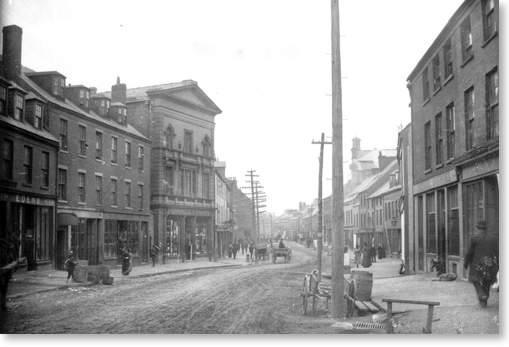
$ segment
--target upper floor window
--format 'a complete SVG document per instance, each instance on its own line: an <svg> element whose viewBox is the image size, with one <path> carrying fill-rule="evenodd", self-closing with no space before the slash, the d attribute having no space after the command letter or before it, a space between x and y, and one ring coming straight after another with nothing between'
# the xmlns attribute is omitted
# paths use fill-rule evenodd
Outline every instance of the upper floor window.
<svg viewBox="0 0 509 347"><path fill-rule="evenodd" d="M475 116L474 107L474 88L472 87L464 92L464 105L465 131L466 149L467 151L473 148L473 141L474 137L473 130L473 124Z"/></svg>
<svg viewBox="0 0 509 347"><path fill-rule="evenodd" d="M450 103L446 108L446 112L447 142L447 159L450 159L454 157L455 149L455 112L454 103Z"/></svg>
<svg viewBox="0 0 509 347"><path fill-rule="evenodd" d="M461 25L461 38L462 54L463 62L465 62L471 58L473 57L473 43L471 26L470 17L467 17L463 22Z"/></svg>
<svg viewBox="0 0 509 347"><path fill-rule="evenodd" d="M59 131L60 137L60 148L65 151L69 150L68 149L68 121L65 119L60 119L60 133Z"/></svg>
<svg viewBox="0 0 509 347"><path fill-rule="evenodd" d="M443 50L444 75L444 81L451 76L452 76L453 72L452 48L451 39L448 39L444 45Z"/></svg>
<svg viewBox="0 0 509 347"><path fill-rule="evenodd" d="M33 165L33 151L32 147L28 146L24 146L24 160L23 164L24 168L24 183L27 184L32 184L32 177L33 177L32 173Z"/></svg>
<svg viewBox="0 0 509 347"><path fill-rule="evenodd" d="M210 138L207 136L206 135L202 143L203 155L203 156L208 157L212 156L211 155L211 147Z"/></svg>
<svg viewBox="0 0 509 347"><path fill-rule="evenodd" d="M34 127L38 129L41 129L42 125L42 116L43 118L42 110L42 106L39 104L35 104L34 109Z"/></svg>
<svg viewBox="0 0 509 347"><path fill-rule="evenodd" d="M443 144L442 123L442 113L438 113L435 117L435 135L436 161L436 165L441 165L443 162Z"/></svg>
<svg viewBox="0 0 509 347"><path fill-rule="evenodd" d="M16 93L14 97L14 110L13 115L14 119L18 120L22 120L23 118L24 104L24 97L21 95Z"/></svg>
<svg viewBox="0 0 509 347"><path fill-rule="evenodd" d="M89 91L84 89L80 89L79 92L79 96L80 104L86 107L90 106L89 105Z"/></svg>
<svg viewBox="0 0 509 347"><path fill-rule="evenodd" d="M1 86L0 87L0 115L5 115L6 113L7 94L7 90L5 87Z"/></svg>
<svg viewBox="0 0 509 347"><path fill-rule="evenodd" d="M486 75L486 117L487 135L487 139L490 140L497 139L499 135L499 107L498 103L499 99L499 85L498 68L496 67Z"/></svg>
<svg viewBox="0 0 509 347"><path fill-rule="evenodd" d="M126 141L125 144L125 166L127 167L131 167L131 143Z"/></svg>
<svg viewBox="0 0 509 347"><path fill-rule="evenodd" d="M125 183L125 206L127 207L131 207L131 182L127 181Z"/></svg>
<svg viewBox="0 0 509 347"><path fill-rule="evenodd" d="M432 62L433 83L433 89L434 91L438 90L441 86L440 71L440 61L438 53L433 59Z"/></svg>
<svg viewBox="0 0 509 347"><path fill-rule="evenodd" d="M63 201L67 200L67 170L65 169L59 168L58 171L58 188L57 186L58 192L57 191L58 196L58 199Z"/></svg>
<svg viewBox="0 0 509 347"><path fill-rule="evenodd" d="M65 86L65 81L64 79L59 77L54 77L56 78L53 78L52 90L52 94L58 96L62 96L63 94L63 89Z"/></svg>
<svg viewBox="0 0 509 347"><path fill-rule="evenodd" d="M423 101L426 101L430 96L429 85L428 68L426 67L423 71L422 75L422 79L423 97Z"/></svg>
<svg viewBox="0 0 509 347"><path fill-rule="evenodd" d="M117 179L113 178L111 178L111 190L112 204L113 206L117 206L118 202L117 189Z"/></svg>
<svg viewBox="0 0 509 347"><path fill-rule="evenodd" d="M96 180L96 202L98 205L102 205L103 201L103 193L102 195L103 187L102 177L101 175L97 175L95 176Z"/></svg>
<svg viewBox="0 0 509 347"><path fill-rule="evenodd" d="M184 132L184 152L193 154L193 135L192 131L186 130Z"/></svg>
<svg viewBox="0 0 509 347"><path fill-rule="evenodd" d="M139 210L143 210L144 206L143 204L144 196L144 185L142 184L138 184L138 200Z"/></svg>
<svg viewBox="0 0 509 347"><path fill-rule="evenodd" d="M96 159L102 159L103 155L103 136L102 132L98 131L96 131Z"/></svg>
<svg viewBox="0 0 509 347"><path fill-rule="evenodd" d="M3 141L2 152L2 160L3 164L1 168L1 177L8 180L12 180L13 176L13 142L10 140L6 139Z"/></svg>
<svg viewBox="0 0 509 347"><path fill-rule="evenodd" d="M42 152L41 161L41 184L44 188L49 186L49 152L44 151Z"/></svg>
<svg viewBox="0 0 509 347"><path fill-rule="evenodd" d="M144 147L140 145L139 147L138 145L138 169L139 171L143 171L144 167L144 158L145 154L144 151Z"/></svg>
<svg viewBox="0 0 509 347"><path fill-rule="evenodd" d="M431 155L432 151L431 136L431 122L429 121L425 123L424 128L424 134L425 154L425 170L427 170L431 169Z"/></svg>
<svg viewBox="0 0 509 347"><path fill-rule="evenodd" d="M79 140L80 150L79 154L82 155L86 155L87 150L86 135L86 127L82 125L79 125Z"/></svg>
<svg viewBox="0 0 509 347"><path fill-rule="evenodd" d="M497 31L497 19L495 11L496 5L494 0L483 0L482 8L483 18L484 39L487 40L493 36L494 36Z"/></svg>
<svg viewBox="0 0 509 347"><path fill-rule="evenodd" d="M175 132L172 126L170 125L168 125L164 133L164 146L165 146L170 149L173 149L173 143L175 136Z"/></svg>
<svg viewBox="0 0 509 347"><path fill-rule="evenodd" d="M118 138L112 136L111 149L111 162L113 163L117 163L118 159Z"/></svg>
<svg viewBox="0 0 509 347"><path fill-rule="evenodd" d="M78 201L82 203L85 203L86 201L86 174L83 172L78 172Z"/></svg>

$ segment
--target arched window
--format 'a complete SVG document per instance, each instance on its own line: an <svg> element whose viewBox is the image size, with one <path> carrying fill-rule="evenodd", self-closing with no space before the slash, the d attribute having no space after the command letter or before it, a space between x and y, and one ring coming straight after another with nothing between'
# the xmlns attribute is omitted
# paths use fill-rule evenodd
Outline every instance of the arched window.
<svg viewBox="0 0 509 347"><path fill-rule="evenodd" d="M207 136L205 136L202 142L202 150L203 156L208 157L212 156L211 155L211 142L209 137Z"/></svg>
<svg viewBox="0 0 509 347"><path fill-rule="evenodd" d="M168 125L164 133L164 137L163 142L164 146L170 149L173 149L173 143L175 136L175 132L173 128L170 123L170 125Z"/></svg>

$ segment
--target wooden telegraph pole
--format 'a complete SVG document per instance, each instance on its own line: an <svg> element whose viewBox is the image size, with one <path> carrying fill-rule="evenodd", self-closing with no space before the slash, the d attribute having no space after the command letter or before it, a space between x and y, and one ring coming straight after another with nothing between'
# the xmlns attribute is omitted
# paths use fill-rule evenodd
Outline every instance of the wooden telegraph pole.
<svg viewBox="0 0 509 347"><path fill-rule="evenodd" d="M331 45L332 49L331 53L332 73L332 143L333 147L332 154L332 187L333 193L332 198L333 202L332 219L332 242L333 246L332 263L332 318L344 318L346 315L346 305L344 297L344 244L343 187L343 155L342 132L342 103L341 80L340 37L339 14L339 7L338 0L331 0L331 37L332 41Z"/></svg>
<svg viewBox="0 0 509 347"><path fill-rule="evenodd" d="M318 193L318 245L317 249L318 265L318 278L321 282L322 270L322 263L323 241L323 215L322 192L323 170L323 160L324 144L332 144L332 142L325 142L325 136L323 132L321 135L321 140L318 142L312 140L312 144L320 144L319 170Z"/></svg>

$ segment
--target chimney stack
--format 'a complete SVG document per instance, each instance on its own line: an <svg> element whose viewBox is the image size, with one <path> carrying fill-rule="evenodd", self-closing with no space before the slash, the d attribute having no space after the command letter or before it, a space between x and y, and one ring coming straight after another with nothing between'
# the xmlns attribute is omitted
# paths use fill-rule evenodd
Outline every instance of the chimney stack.
<svg viewBox="0 0 509 347"><path fill-rule="evenodd" d="M20 75L21 71L21 60L22 38L22 30L19 26L13 25L3 27L3 50L2 54L3 64L3 73L6 79L13 80Z"/></svg>
<svg viewBox="0 0 509 347"><path fill-rule="evenodd" d="M122 83L120 83L120 79L121 78L117 77L117 83L111 87L111 101L112 103L117 102L119 102L125 105L126 103L126 84Z"/></svg>
<svg viewBox="0 0 509 347"><path fill-rule="evenodd" d="M356 137L352 139L352 150L351 148L352 156L352 160L357 159L359 156L361 148L360 145L361 140L357 137Z"/></svg>

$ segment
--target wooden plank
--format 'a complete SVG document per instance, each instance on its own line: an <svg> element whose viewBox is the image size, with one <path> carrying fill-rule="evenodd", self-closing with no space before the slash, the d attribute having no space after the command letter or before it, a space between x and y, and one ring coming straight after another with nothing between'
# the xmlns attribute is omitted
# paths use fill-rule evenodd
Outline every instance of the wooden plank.
<svg viewBox="0 0 509 347"><path fill-rule="evenodd" d="M355 307L356 305L357 309L364 312L369 311L369 309L362 301L356 300L355 303Z"/></svg>
<svg viewBox="0 0 509 347"><path fill-rule="evenodd" d="M435 306L440 305L440 302L428 301L413 300L399 299L382 299L383 302L399 303L413 304L430 305Z"/></svg>
<svg viewBox="0 0 509 347"><path fill-rule="evenodd" d="M362 302L367 306L370 311L374 313L379 312L379 309L374 305L370 302L366 301Z"/></svg>

